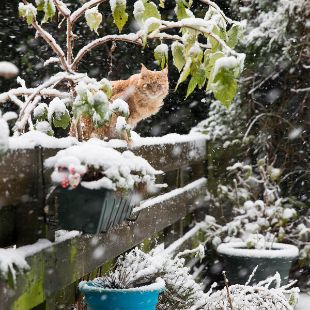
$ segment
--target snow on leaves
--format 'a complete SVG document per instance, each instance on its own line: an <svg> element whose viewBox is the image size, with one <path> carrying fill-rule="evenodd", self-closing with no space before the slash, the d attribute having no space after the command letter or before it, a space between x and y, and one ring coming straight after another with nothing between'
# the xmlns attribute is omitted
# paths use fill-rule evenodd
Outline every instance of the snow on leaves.
<svg viewBox="0 0 310 310"><path fill-rule="evenodd" d="M99 35L97 30L99 26L102 21L102 14L98 12L98 7L93 7L95 8L88 9L85 13L85 15L86 21L90 29L91 30L95 32Z"/></svg>
<svg viewBox="0 0 310 310"><path fill-rule="evenodd" d="M46 22L48 22L48 20L52 21L53 16L55 15L56 11L55 5L53 0L36 0L37 8L38 11L44 11L45 14L43 20L42 19L42 24Z"/></svg>
<svg viewBox="0 0 310 310"><path fill-rule="evenodd" d="M121 32L128 19L128 15L125 10L126 10L126 0L110 0L110 4L114 20L115 23L119 30L119 32Z"/></svg>
<svg viewBox="0 0 310 310"><path fill-rule="evenodd" d="M26 5L22 3L19 3L19 16L27 19L28 27L32 22L33 18L35 17L37 13L37 9L31 4Z"/></svg>

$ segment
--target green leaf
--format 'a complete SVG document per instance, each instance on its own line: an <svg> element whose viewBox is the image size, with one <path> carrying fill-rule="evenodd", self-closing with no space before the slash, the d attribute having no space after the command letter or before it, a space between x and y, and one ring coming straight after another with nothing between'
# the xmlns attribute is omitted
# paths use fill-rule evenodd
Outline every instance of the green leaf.
<svg viewBox="0 0 310 310"><path fill-rule="evenodd" d="M160 0L160 5L158 5L162 8L166 8L165 7L163 0Z"/></svg>
<svg viewBox="0 0 310 310"><path fill-rule="evenodd" d="M188 58L186 63L180 76L176 87L175 90L177 90L178 85L184 81L186 79L190 72L191 62L191 58Z"/></svg>
<svg viewBox="0 0 310 310"><path fill-rule="evenodd" d="M28 26L32 23L33 19L37 12L36 8L31 4L28 4L26 5L22 3L20 3L19 6L19 17L23 17L28 19L27 20Z"/></svg>
<svg viewBox="0 0 310 310"><path fill-rule="evenodd" d="M100 116L101 120L103 120L109 108L109 103L106 97L103 92L103 95L99 95L99 92L95 94L94 99L94 109L99 116Z"/></svg>
<svg viewBox="0 0 310 310"><path fill-rule="evenodd" d="M206 69L204 65L201 64L199 68L193 74L193 76L198 85L199 89L200 88L205 84L207 77L206 73Z"/></svg>
<svg viewBox="0 0 310 310"><path fill-rule="evenodd" d="M155 59L158 61L159 67L160 65L163 70L165 66L165 65L168 61L168 46L165 44L161 44L157 46L154 51L154 55Z"/></svg>
<svg viewBox="0 0 310 310"><path fill-rule="evenodd" d="M213 52L217 51L219 46L219 42L215 39L213 37L209 36L210 41L212 46L212 50ZM216 26L214 26L212 30L212 33L220 38L221 33L218 27Z"/></svg>
<svg viewBox="0 0 310 310"><path fill-rule="evenodd" d="M54 112L52 116L53 118L53 123L55 127L63 127L61 128L65 129L67 128L69 124L71 119L70 118L68 111L66 110L64 114L59 118L59 115L57 115L57 118L55 113Z"/></svg>
<svg viewBox="0 0 310 310"><path fill-rule="evenodd" d="M97 35L99 35L97 30L99 26L102 21L102 14L98 12L98 8L97 7L89 9L85 13L85 17L88 25L91 31L93 31L97 33Z"/></svg>
<svg viewBox="0 0 310 310"><path fill-rule="evenodd" d="M213 76L214 68L216 60L225 56L226 55L222 52L217 52L213 54L206 68L206 77L209 79L208 82L206 90L207 91L211 89L211 85L213 82Z"/></svg>
<svg viewBox="0 0 310 310"><path fill-rule="evenodd" d="M103 78L100 82L101 85L102 83L102 87L99 89L102 89L105 93L108 99L110 99L113 93L113 90L111 85L109 81L105 78Z"/></svg>
<svg viewBox="0 0 310 310"><path fill-rule="evenodd" d="M26 9L22 6L19 6L19 17L23 17L26 13Z"/></svg>
<svg viewBox="0 0 310 310"><path fill-rule="evenodd" d="M30 25L31 24L34 17L32 13L33 12L29 12L27 16L27 22L29 27Z"/></svg>
<svg viewBox="0 0 310 310"><path fill-rule="evenodd" d="M223 103L228 109L229 107L231 102L235 96L237 91L238 86L236 81L234 78L234 74L233 69L228 69L224 67L220 68L213 81L211 85L211 88L216 99L217 99Z"/></svg>
<svg viewBox="0 0 310 310"><path fill-rule="evenodd" d="M11 289L15 290L16 287L14 286L16 285L12 270L11 271L11 267L8 267L8 272L7 281Z"/></svg>
<svg viewBox="0 0 310 310"><path fill-rule="evenodd" d="M111 6L114 21L119 30L119 32L121 32L128 19L128 15L125 10L126 10L126 2L116 0L115 6Z"/></svg>
<svg viewBox="0 0 310 310"><path fill-rule="evenodd" d="M233 25L232 27L227 33L228 38L227 45L232 48L237 44L238 40L238 38L243 38L242 28L238 25Z"/></svg>
<svg viewBox="0 0 310 310"><path fill-rule="evenodd" d="M193 92L197 85L197 83L195 79L193 78L195 77L192 77L189 83L187 91L186 98Z"/></svg>
<svg viewBox="0 0 310 310"><path fill-rule="evenodd" d="M181 71L184 66L186 62L184 55L185 46L181 43L177 43L172 46L173 62L174 64L177 68L179 72Z"/></svg>
<svg viewBox="0 0 310 310"><path fill-rule="evenodd" d="M76 127L76 122L78 121L80 117L83 113L83 110L82 105L73 104L72 109L73 114L75 121L75 125Z"/></svg>
<svg viewBox="0 0 310 310"><path fill-rule="evenodd" d="M33 114L35 119L39 121L42 121L47 120L48 116L48 112L47 105L45 103L41 103L34 109L34 113Z"/></svg>
<svg viewBox="0 0 310 310"><path fill-rule="evenodd" d="M180 21L181 20L189 17L187 13L186 12L185 6L184 3L186 1L181 0L177 0L176 2L176 6L175 10L177 17L177 19Z"/></svg>
<svg viewBox="0 0 310 310"><path fill-rule="evenodd" d="M48 1L41 0L37 5L37 10L42 11L44 11L45 14L43 19L42 22L43 23L47 22L49 18L51 22L52 20L52 19L56 12L55 4L54 4L53 0L46 0Z"/></svg>
<svg viewBox="0 0 310 310"><path fill-rule="evenodd" d="M44 7L45 1L44 0L40 0L40 2L36 1L37 6L37 10L40 11L44 11Z"/></svg>

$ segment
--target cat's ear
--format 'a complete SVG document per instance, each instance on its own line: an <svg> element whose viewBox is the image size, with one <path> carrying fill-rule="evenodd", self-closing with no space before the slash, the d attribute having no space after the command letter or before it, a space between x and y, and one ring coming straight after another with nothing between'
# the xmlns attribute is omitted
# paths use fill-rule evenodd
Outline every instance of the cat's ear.
<svg viewBox="0 0 310 310"><path fill-rule="evenodd" d="M145 78L149 76L149 73L147 68L141 63L142 67L141 70L141 74L143 78Z"/></svg>
<svg viewBox="0 0 310 310"><path fill-rule="evenodd" d="M168 63L164 69L163 69L162 73L165 75L169 74L168 73Z"/></svg>

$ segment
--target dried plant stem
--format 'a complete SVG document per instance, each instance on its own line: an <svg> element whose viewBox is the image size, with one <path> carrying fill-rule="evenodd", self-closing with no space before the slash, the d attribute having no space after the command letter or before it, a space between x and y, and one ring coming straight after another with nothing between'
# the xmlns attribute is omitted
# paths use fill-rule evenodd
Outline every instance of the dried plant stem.
<svg viewBox="0 0 310 310"><path fill-rule="evenodd" d="M223 275L226 288L229 301L231 309L232 310L233 310L232 301L230 295L228 284L228 282L226 276L225 271L223 271Z"/></svg>

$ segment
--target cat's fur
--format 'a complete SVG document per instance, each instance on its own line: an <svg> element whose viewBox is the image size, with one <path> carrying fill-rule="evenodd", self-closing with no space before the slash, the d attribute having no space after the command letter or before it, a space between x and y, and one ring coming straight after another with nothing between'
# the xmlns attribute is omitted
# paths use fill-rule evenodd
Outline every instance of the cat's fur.
<svg viewBox="0 0 310 310"><path fill-rule="evenodd" d="M143 64L142 67L141 72L130 77L129 79L110 82L113 89L113 94L111 98L111 102L118 98L122 99L128 103L130 115L126 122L133 128L136 126L138 122L158 112L163 104L163 100L168 93L169 88L168 83L168 70L167 66L163 71L149 71ZM110 122L95 130L94 124L90 117L85 117L81 119L82 124L83 140L87 140L92 137L96 137L103 139L119 138L119 134L116 130L117 115L113 114ZM127 135L124 131L121 138L128 142Z"/></svg>

